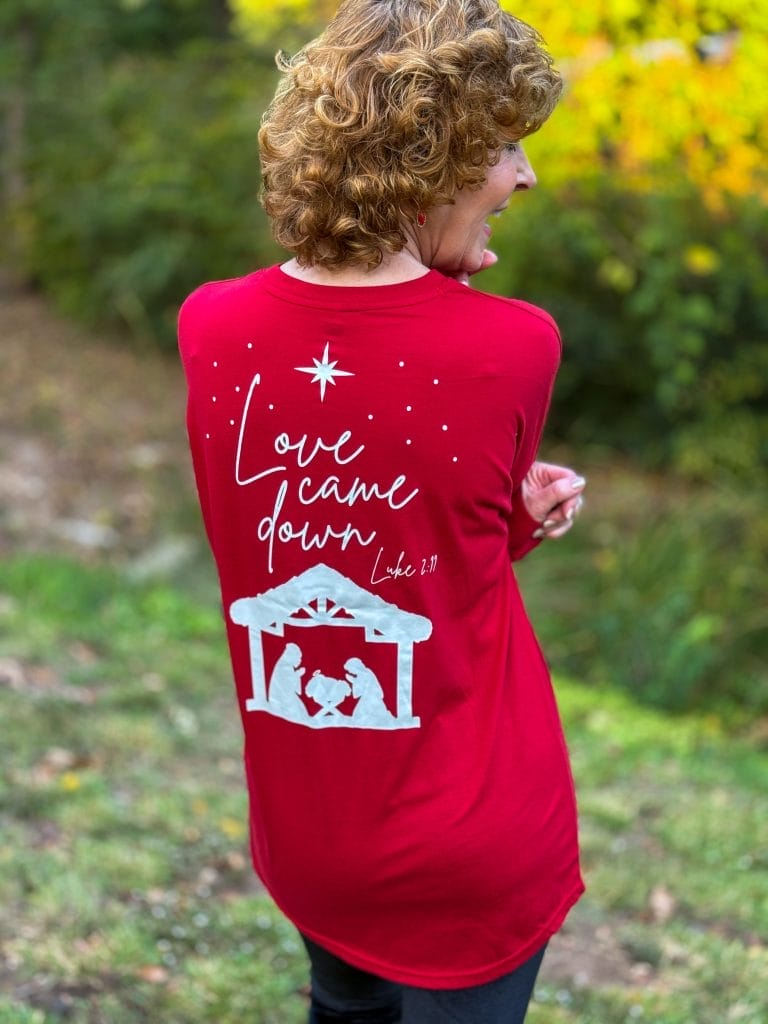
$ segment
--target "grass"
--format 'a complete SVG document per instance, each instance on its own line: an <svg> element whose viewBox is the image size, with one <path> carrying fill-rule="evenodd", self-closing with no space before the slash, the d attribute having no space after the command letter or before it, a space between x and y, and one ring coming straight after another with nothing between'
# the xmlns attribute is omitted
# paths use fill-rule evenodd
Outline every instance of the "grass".
<svg viewBox="0 0 768 1024"><path fill-rule="evenodd" d="M259 888L249 867L238 721L217 604L169 584L137 584L112 571L53 557L9 558L0 569L0 1003L0 1024L130 1024L162 1021L166 1024L297 1024L306 1018L306 967L297 937ZM615 1024L637 1020L666 1024L765 1024L768 1013L768 756L728 733L715 715L666 716L610 689L557 681L580 797L584 859L589 890L549 952L529 1017L530 1024Z"/></svg>

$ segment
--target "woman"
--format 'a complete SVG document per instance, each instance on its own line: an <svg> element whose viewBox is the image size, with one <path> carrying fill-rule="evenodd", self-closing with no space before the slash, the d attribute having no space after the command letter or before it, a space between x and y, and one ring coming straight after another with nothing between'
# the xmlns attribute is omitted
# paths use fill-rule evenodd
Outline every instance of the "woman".
<svg viewBox="0 0 768 1024"><path fill-rule="evenodd" d="M218 569L243 723L254 866L274 899L302 933L312 961L312 1021L497 1024L522 1021L545 945L581 893L573 785L548 672L522 605L511 564L545 539L568 531L585 482L569 469L535 462L560 352L558 329L546 313L526 303L490 296L465 286L471 275L491 264L489 218L536 181L519 139L541 127L559 98L561 83L535 31L488 0L346 0L325 33L282 67L284 77L261 130L265 206L278 241L295 256L285 264L196 290L180 312L180 344L189 386L188 427L203 516ZM364 665L381 687L381 713L358 720L344 702L335 714L294 721L266 700L266 681L287 641L299 645L304 661L339 679L350 661Z"/></svg>

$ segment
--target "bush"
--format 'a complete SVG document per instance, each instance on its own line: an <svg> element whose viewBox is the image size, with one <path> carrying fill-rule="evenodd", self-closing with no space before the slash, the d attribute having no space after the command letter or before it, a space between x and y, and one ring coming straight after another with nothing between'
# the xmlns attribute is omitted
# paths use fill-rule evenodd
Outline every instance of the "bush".
<svg viewBox="0 0 768 1024"><path fill-rule="evenodd" d="M744 478L768 458L768 344L764 328L768 320L768 210L756 201L734 199L722 214L709 213L693 190L654 194L626 192L600 179L573 185L559 195L542 191L516 199L495 241L503 258L488 276L492 287L502 293L520 295L548 308L560 322L566 346L553 414L553 429L573 442L610 443L653 464L671 463L689 475L704 478L720 470Z"/></svg>
<svg viewBox="0 0 768 1024"><path fill-rule="evenodd" d="M181 299L201 281L244 273L274 257L265 220L257 199L259 176L256 138L261 110L275 83L270 67L233 43L189 48L182 59L169 60L149 55L124 56L103 68L93 68L76 107L49 91L37 97L31 121L32 185L24 212L27 272L71 314L94 324L124 324L136 335L157 339L162 346L174 345L176 312Z"/></svg>
<svg viewBox="0 0 768 1024"><path fill-rule="evenodd" d="M520 565L520 573L534 622L555 668L594 683L615 683L645 703L675 711L715 709L734 719L768 714L768 619L766 615L764 568L768 560L768 525L764 517L765 493L756 488L747 494L714 487L682 489L659 479L655 503L644 490L633 491L633 474L619 476L615 469L601 485L599 469L591 485L588 512L565 542L548 544Z"/></svg>

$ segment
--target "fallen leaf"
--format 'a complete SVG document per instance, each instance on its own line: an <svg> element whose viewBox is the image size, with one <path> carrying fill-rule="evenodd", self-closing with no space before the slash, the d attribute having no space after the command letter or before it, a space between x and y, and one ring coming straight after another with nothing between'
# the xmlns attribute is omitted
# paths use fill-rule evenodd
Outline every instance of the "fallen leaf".
<svg viewBox="0 0 768 1024"><path fill-rule="evenodd" d="M167 970L161 966L157 965L147 965L137 968L136 975L142 980L152 984L162 984L167 982L169 976Z"/></svg>
<svg viewBox="0 0 768 1024"><path fill-rule="evenodd" d="M649 906L654 920L658 923L663 924L669 921L673 916L677 907L677 901L668 888L662 884L654 887L651 891L649 898Z"/></svg>

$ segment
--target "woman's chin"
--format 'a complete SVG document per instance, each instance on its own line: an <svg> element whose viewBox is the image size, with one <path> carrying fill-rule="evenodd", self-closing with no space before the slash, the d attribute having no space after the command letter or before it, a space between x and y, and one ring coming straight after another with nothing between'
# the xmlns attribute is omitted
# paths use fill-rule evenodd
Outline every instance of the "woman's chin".
<svg viewBox="0 0 768 1024"><path fill-rule="evenodd" d="M479 253L474 253L470 256L465 253L460 260L451 262L447 261L437 261L432 264L432 269L438 270L445 275L456 278L464 276L472 276L491 264L486 262L485 254L486 250Z"/></svg>

